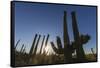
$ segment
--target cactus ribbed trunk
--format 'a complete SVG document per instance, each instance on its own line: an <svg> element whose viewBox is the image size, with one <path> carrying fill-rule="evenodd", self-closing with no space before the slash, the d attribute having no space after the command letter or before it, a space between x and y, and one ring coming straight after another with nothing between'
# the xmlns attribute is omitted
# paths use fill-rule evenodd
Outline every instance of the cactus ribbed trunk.
<svg viewBox="0 0 100 68"><path fill-rule="evenodd" d="M40 55L42 52L43 45L45 37L46 36L43 36L43 38L40 50Z"/></svg>
<svg viewBox="0 0 100 68"><path fill-rule="evenodd" d="M76 50L77 60L80 61L84 61L85 59L85 55L82 44L81 44L79 32L77 23L76 18L75 12L73 12L71 13L72 17L72 25L73 31L74 39L76 43L75 42L76 46L75 44Z"/></svg>
<svg viewBox="0 0 100 68"><path fill-rule="evenodd" d="M64 51L65 61L66 63L70 63L72 59L72 55L70 49L70 42L68 34L68 31L66 18L66 11L64 11L64 20L63 24L64 22L63 26L64 34L63 32L64 45Z"/></svg>

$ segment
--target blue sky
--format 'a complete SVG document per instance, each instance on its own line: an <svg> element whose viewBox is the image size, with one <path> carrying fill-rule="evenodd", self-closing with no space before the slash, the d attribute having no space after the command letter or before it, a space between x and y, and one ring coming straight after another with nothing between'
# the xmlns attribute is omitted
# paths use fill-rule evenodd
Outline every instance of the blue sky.
<svg viewBox="0 0 100 68"><path fill-rule="evenodd" d="M84 49L86 53L90 53L91 52L91 48L94 48L94 51L96 51L96 7L79 6L65 5L46 4L32 3L26 3L20 2L16 2L15 5L15 44L17 40L21 39L20 45L19 43L17 50L18 48L19 50L23 43L24 44L25 44L27 48L26 49L27 52L29 52L29 50L32 44L32 42L36 33L38 34L42 34L41 35L39 46L41 43L42 38L43 40L43 35L47 36L47 34L51 34L50 35L48 46L50 46L50 41L54 41L55 43L56 39L56 36L60 36L62 40L63 43L63 19L64 11L68 12L67 13L68 30L69 35L70 37L70 41L73 41L73 37L72 24L71 12L74 11L76 12L78 28L79 28L80 34L87 34L91 36L91 38L89 42L87 44L83 45Z"/></svg>

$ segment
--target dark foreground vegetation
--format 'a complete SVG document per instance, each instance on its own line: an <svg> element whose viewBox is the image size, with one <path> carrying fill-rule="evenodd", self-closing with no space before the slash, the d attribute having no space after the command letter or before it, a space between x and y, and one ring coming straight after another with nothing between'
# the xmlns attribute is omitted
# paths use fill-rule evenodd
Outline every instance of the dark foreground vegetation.
<svg viewBox="0 0 100 68"><path fill-rule="evenodd" d="M20 42L20 40L18 40L16 44L14 49L15 53L15 66L31 65L35 65L54 64L71 63L87 62L89 62L96 61L97 59L97 54L95 54L93 48L91 48L91 53L89 54L85 54L85 52L83 48L83 44L84 45L89 42L89 41L91 38L88 34L84 35L80 33L78 27L76 19L76 13L74 12L71 13L72 19L72 25L73 33L74 41L70 41L68 33L68 31L66 17L67 14L65 10L64 12L63 21L63 42L61 42L61 40L60 36L57 36L56 39L56 43L58 45L55 45L55 43L52 41L50 41L51 46L54 52L54 53L47 55L47 52L43 51L42 53L43 48L43 44L45 44L45 47L49 45L47 45L50 35L48 33L47 37L45 36L43 36L43 39L41 45L39 45L39 40L40 42L41 35L36 34L32 43L32 45L28 54L26 51L26 46L23 44L20 51L16 51L18 50L16 49L18 45ZM41 46L39 51L41 51L37 53L38 47L39 46ZM47 41L44 41L45 40ZM65 44L62 44L63 43Z"/></svg>

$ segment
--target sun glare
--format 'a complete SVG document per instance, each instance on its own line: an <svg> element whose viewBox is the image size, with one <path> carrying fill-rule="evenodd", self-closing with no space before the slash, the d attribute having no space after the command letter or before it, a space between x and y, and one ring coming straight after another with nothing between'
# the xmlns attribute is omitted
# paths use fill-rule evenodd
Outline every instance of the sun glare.
<svg viewBox="0 0 100 68"><path fill-rule="evenodd" d="M49 44L45 47L45 51L47 54L48 55L52 54L53 52L50 44Z"/></svg>

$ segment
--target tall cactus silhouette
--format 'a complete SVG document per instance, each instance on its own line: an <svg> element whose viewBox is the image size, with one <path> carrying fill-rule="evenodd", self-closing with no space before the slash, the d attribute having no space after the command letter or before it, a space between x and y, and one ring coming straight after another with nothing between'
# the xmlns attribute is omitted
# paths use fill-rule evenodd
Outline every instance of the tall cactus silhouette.
<svg viewBox="0 0 100 68"><path fill-rule="evenodd" d="M51 41L51 45L53 49L56 54L64 54L64 50L62 46L61 40L59 36L57 36L56 39L57 44L57 48L56 48L54 43L52 42Z"/></svg>
<svg viewBox="0 0 100 68"><path fill-rule="evenodd" d="M40 55L42 53L43 43L44 43L45 35L43 37L42 43L40 49Z"/></svg>
<svg viewBox="0 0 100 68"><path fill-rule="evenodd" d="M64 33L63 34L64 45L64 49L65 61L69 63L71 62L72 58L72 54L70 50L70 42L68 32L68 30L66 18L66 11L64 11L64 16L63 29Z"/></svg>
<svg viewBox="0 0 100 68"><path fill-rule="evenodd" d="M37 49L39 42L41 35L39 35L37 42L35 46L34 52L33 55L36 55Z"/></svg>
<svg viewBox="0 0 100 68"><path fill-rule="evenodd" d="M34 49L37 36L37 34L35 34L35 38L34 39L30 50L29 55L32 55Z"/></svg>
<svg viewBox="0 0 100 68"><path fill-rule="evenodd" d="M76 41L75 45L76 44L75 46L76 48L77 60L82 61L86 60L85 59L85 54L83 48L83 47L80 40L80 36L77 23L76 18L76 13L74 12L71 13L72 17L72 25L74 38L74 41Z"/></svg>

